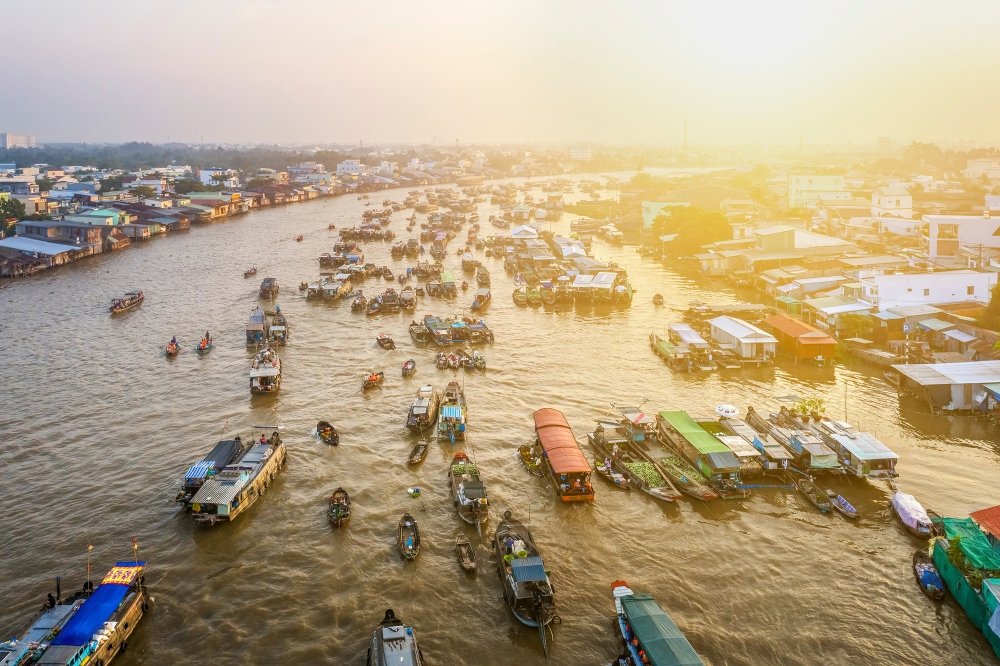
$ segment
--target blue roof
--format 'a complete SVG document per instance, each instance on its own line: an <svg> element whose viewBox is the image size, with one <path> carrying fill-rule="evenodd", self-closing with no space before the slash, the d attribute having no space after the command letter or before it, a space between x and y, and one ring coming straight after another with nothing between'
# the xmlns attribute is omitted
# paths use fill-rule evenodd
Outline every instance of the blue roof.
<svg viewBox="0 0 1000 666"><path fill-rule="evenodd" d="M189 468L185 474L185 479L201 479L205 478L210 470L214 468L214 465L212 461L202 460Z"/></svg>
<svg viewBox="0 0 1000 666"><path fill-rule="evenodd" d="M544 567L541 556L533 555L522 558L516 558L511 561L512 572L515 582L519 583L537 581L546 581L546 576Z"/></svg>
<svg viewBox="0 0 1000 666"><path fill-rule="evenodd" d="M130 588L130 584L108 583L101 583L51 642L51 645L82 646L88 643L97 632L112 616L119 608ZM144 566L145 562L118 562L115 567L135 568Z"/></svg>
<svg viewBox="0 0 1000 666"><path fill-rule="evenodd" d="M445 405L441 407L440 416L446 418L454 418L458 419L462 418L462 411L460 407L456 405Z"/></svg>

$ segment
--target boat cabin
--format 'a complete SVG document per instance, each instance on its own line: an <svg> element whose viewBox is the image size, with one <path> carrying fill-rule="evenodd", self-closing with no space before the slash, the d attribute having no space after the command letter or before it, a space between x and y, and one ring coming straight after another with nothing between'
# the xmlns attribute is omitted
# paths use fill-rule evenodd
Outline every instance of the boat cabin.
<svg viewBox="0 0 1000 666"><path fill-rule="evenodd" d="M263 309L259 306L251 310L246 327L246 341L248 345L252 345L264 343L269 329L269 323Z"/></svg>
<svg viewBox="0 0 1000 666"><path fill-rule="evenodd" d="M178 500L188 502L204 484L206 480L214 476L225 467L233 462L244 451L242 439L238 436L233 439L219 441L213 449L201 460L188 468L185 473L183 485Z"/></svg>
<svg viewBox="0 0 1000 666"><path fill-rule="evenodd" d="M622 410L622 416L616 429L629 442L634 444L645 443L655 443L658 438L655 418L638 408L627 407Z"/></svg>
<svg viewBox="0 0 1000 666"><path fill-rule="evenodd" d="M491 292L489 288L479 288L477 291L470 309L475 311L485 309L489 304L491 300Z"/></svg>
<svg viewBox="0 0 1000 666"><path fill-rule="evenodd" d="M849 423L842 421L823 420L818 424L823 441L836 452L841 465L848 473L858 477L878 478L899 476L894 467L899 457L872 434L867 432L859 432Z"/></svg>
<svg viewBox="0 0 1000 666"><path fill-rule="evenodd" d="M569 425L562 412L551 408L542 408L533 413L536 435L536 445L541 447L546 468L560 498L565 502L594 501L595 493L590 479L591 465L580 449Z"/></svg>
<svg viewBox="0 0 1000 666"><path fill-rule="evenodd" d="M808 467L808 471L815 472L838 471L840 466L837 454L824 444L822 440L813 432L806 430L790 430L788 440L792 449L797 455L801 464Z"/></svg>
<svg viewBox="0 0 1000 666"><path fill-rule="evenodd" d="M760 433L740 418L720 418L719 422L723 429L734 435L738 435L753 446L760 454L759 463L765 472L780 472L786 470L794 458L788 450L767 434Z"/></svg>
<svg viewBox="0 0 1000 666"><path fill-rule="evenodd" d="M716 490L738 486L740 482L740 460L724 443L697 423L686 412L665 410L659 413L657 420L660 441L674 449L706 476Z"/></svg>

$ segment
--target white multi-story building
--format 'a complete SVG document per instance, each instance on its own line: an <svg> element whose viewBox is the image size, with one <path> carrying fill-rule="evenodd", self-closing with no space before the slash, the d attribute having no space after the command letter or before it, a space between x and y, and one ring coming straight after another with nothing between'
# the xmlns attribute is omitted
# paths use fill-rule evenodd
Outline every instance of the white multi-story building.
<svg viewBox="0 0 1000 666"><path fill-rule="evenodd" d="M974 248L978 252L984 252L1000 249L1000 217L992 217L988 210L981 215L924 215L922 219L926 226L925 242L928 258L934 260L940 257L956 257L962 247Z"/></svg>
<svg viewBox="0 0 1000 666"><path fill-rule="evenodd" d="M985 158L968 159L967 166L963 173L966 178L975 179L979 179L985 176L991 180L1000 179L1000 158L984 157Z"/></svg>
<svg viewBox="0 0 1000 666"><path fill-rule="evenodd" d="M0 133L0 148L6 149L23 148L32 148L36 146L35 138L33 135L9 133Z"/></svg>
<svg viewBox="0 0 1000 666"><path fill-rule="evenodd" d="M364 166L358 159L348 159L338 163L336 173L338 177L358 177L364 173Z"/></svg>
<svg viewBox="0 0 1000 666"><path fill-rule="evenodd" d="M233 169L211 168L206 168L199 171L199 178L204 185L221 185L227 188L234 189L239 187L239 179L237 174Z"/></svg>
<svg viewBox="0 0 1000 666"><path fill-rule="evenodd" d="M824 170L817 171L788 173L788 208L811 208L819 201L821 193L835 194L840 198L845 191L845 176L841 173ZM851 198L848 193L847 198Z"/></svg>
<svg viewBox="0 0 1000 666"><path fill-rule="evenodd" d="M991 292L997 281L997 273L971 270L956 270L927 273L896 273L875 275L859 278L861 287L859 299L882 311L899 307L918 305L931 305L975 301L985 303L989 301Z"/></svg>
<svg viewBox="0 0 1000 666"><path fill-rule="evenodd" d="M873 191L871 208L872 216L876 218L889 217L895 217L909 219L913 218L912 197L906 189L897 187L880 187Z"/></svg>

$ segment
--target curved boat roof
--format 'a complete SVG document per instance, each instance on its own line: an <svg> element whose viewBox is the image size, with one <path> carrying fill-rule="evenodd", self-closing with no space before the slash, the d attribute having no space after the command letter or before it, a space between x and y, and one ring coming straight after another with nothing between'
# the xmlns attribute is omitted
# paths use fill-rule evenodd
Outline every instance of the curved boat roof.
<svg viewBox="0 0 1000 666"><path fill-rule="evenodd" d="M590 464L580 449L569 425L561 411L551 408L543 408L534 412L533 416L535 424L536 434L541 445L555 474L588 473L592 470Z"/></svg>
<svg viewBox="0 0 1000 666"><path fill-rule="evenodd" d="M704 663L681 631L666 612L657 604L654 598L646 594L634 594L620 597L622 610L627 619L632 630L638 638L652 664L656 666L704 666Z"/></svg>

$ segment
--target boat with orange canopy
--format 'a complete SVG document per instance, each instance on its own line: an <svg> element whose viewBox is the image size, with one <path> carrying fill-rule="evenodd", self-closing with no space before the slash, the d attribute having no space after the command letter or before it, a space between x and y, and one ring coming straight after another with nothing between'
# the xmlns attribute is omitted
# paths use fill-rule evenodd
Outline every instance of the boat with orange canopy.
<svg viewBox="0 0 1000 666"><path fill-rule="evenodd" d="M581 450L563 413L554 408L542 408L533 413L536 435L536 446L542 448L544 464L556 488L557 493L564 502L594 501L595 495L590 479L591 469L590 463Z"/></svg>

